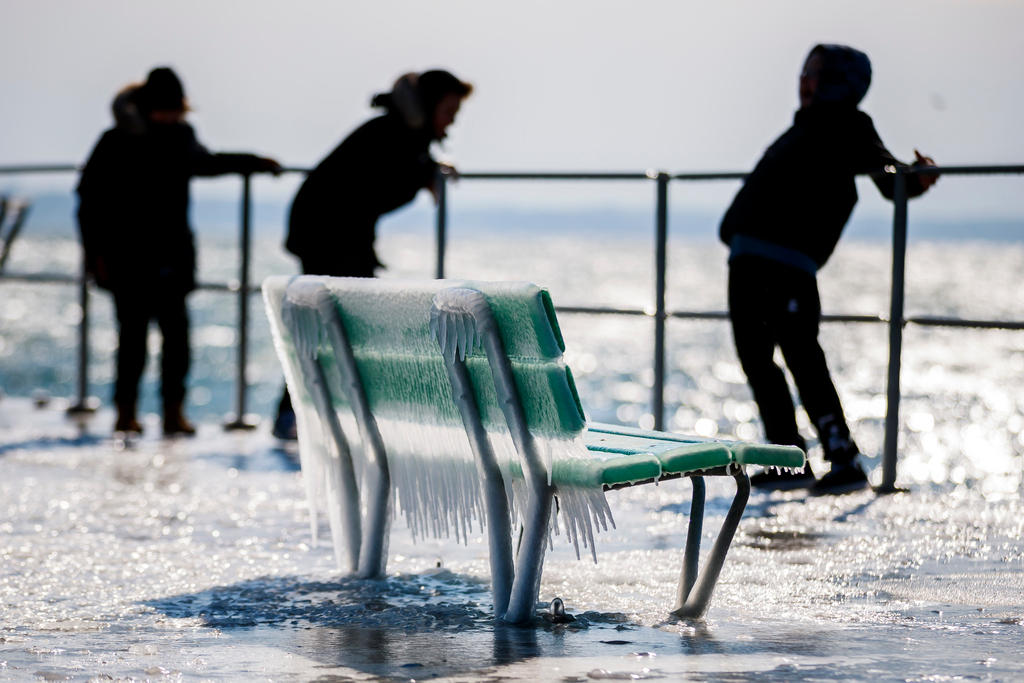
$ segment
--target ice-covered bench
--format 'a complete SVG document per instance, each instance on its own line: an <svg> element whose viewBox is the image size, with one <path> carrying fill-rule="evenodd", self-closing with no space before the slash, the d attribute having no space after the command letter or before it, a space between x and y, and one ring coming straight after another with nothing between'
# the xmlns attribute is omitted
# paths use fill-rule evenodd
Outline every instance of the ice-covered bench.
<svg viewBox="0 0 1024 683"><path fill-rule="evenodd" d="M796 448L714 441L587 422L569 369L562 360L564 345L548 292L528 283L352 279L305 276L269 278L262 286L274 337L297 414L300 458L316 530L316 512L327 512L339 565L366 579L384 574L393 493L414 534L454 535L464 539L472 525L487 526L495 616L514 624L534 617L546 545L561 516L569 541L594 548L593 530L611 522L605 491L682 477L690 478L694 486L675 616L703 615L750 492L745 464L801 468L805 455ZM698 572L704 501L703 475L733 476L738 490L703 568ZM522 525L513 550L513 519Z"/></svg>

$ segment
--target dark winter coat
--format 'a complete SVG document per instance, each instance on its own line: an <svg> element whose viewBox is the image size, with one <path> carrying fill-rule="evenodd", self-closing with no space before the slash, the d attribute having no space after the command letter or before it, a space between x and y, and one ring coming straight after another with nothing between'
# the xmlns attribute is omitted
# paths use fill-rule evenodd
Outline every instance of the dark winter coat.
<svg viewBox="0 0 1024 683"><path fill-rule="evenodd" d="M192 127L184 123L165 125L146 125L136 118L130 122L123 121L103 134L83 169L77 191L79 197L78 220L87 268L96 278L100 286L113 291L134 287L153 287L185 293L194 289L196 261L193 234L189 224L189 181L194 176L211 176L234 172L255 172L260 166L260 158L247 154L216 154L209 151L197 140Z"/></svg>
<svg viewBox="0 0 1024 683"><path fill-rule="evenodd" d="M722 220L719 236L728 246L736 235L743 235L797 251L810 257L818 267L823 266L833 251L858 198L854 177L857 173L875 173L872 178L884 197L892 199L894 175L882 173L886 166L906 167L883 146L869 115L853 107L818 105L797 110L792 127L772 144L747 179ZM917 176L911 174L907 179L908 196L916 196L924 192Z"/></svg>
<svg viewBox="0 0 1024 683"><path fill-rule="evenodd" d="M319 274L369 276L380 263L374 250L376 224L379 217L412 201L419 190L430 186L436 177L437 164L429 155L430 135L423 130L410 128L398 113L389 113L370 120L355 130L310 173L298 191L291 208L286 248L301 259L305 265L322 264Z"/></svg>

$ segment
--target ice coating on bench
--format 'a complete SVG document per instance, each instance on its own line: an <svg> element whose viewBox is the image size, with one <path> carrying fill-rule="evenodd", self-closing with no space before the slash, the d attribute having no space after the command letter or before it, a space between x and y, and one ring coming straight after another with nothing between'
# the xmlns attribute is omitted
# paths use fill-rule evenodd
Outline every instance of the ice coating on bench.
<svg viewBox="0 0 1024 683"><path fill-rule="evenodd" d="M555 460L589 457L580 437L586 424L571 377L561 358L562 342L545 292L526 283L419 282L307 278L290 286L287 278L272 278L263 286L276 344L297 413L300 456L312 515L327 512L339 567L352 566L344 549L351 547L352 527L338 512L344 493L336 475L340 455L329 427L324 422L302 372L300 357L314 358L330 388L342 383L335 355L326 342L319 308L327 298L336 304L384 444L397 505L414 535L453 536L464 541L470 532L483 529L486 515L476 463L444 369L443 357L430 325L431 302L437 293L452 287L481 287L493 303L505 351L510 358L535 444L549 473ZM506 494L515 519L527 496L522 466L496 399L486 359L467 320L457 320L442 332L450 350L463 357L474 383L490 442L504 475ZM589 547L595 560L593 533L612 521L601 486L558 486L559 507L570 543ZM366 452L352 409L342 392L331 391L330 400L359 478L365 475ZM552 516L552 531L560 533L556 516Z"/></svg>

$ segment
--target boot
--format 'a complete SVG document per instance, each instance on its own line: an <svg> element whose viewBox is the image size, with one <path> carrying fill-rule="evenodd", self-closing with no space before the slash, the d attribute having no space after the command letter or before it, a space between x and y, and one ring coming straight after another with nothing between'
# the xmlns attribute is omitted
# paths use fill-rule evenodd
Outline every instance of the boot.
<svg viewBox="0 0 1024 683"><path fill-rule="evenodd" d="M163 430L164 436L192 436L196 433L196 429L194 425L188 421L183 412L183 404L179 402L164 407Z"/></svg>
<svg viewBox="0 0 1024 683"><path fill-rule="evenodd" d="M844 422L832 415L826 415L817 424L819 436L826 460L830 461L831 469L812 488L812 495L835 495L848 493L867 488L869 484L866 474L859 461L859 449L851 437Z"/></svg>
<svg viewBox="0 0 1024 683"><path fill-rule="evenodd" d="M833 461L829 472L810 488L813 495L839 495L854 492L868 487L869 483L865 472L857 458L846 461Z"/></svg>
<svg viewBox="0 0 1024 683"><path fill-rule="evenodd" d="M842 418L831 414L823 417L817 422L816 427L824 454L824 458L831 462L847 462L853 460L860 451L850 435L849 429Z"/></svg>
<svg viewBox="0 0 1024 683"><path fill-rule="evenodd" d="M122 432L126 434L141 434L143 430L136 416L136 406L135 402L124 402L117 404L117 416L114 427L114 432Z"/></svg>

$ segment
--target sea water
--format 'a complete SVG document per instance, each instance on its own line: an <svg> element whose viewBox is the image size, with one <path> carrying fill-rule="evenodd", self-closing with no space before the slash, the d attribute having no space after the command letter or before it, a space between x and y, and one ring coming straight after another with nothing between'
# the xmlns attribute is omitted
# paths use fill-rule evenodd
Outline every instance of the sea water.
<svg viewBox="0 0 1024 683"><path fill-rule="evenodd" d="M127 444L110 439L111 414L103 411L82 428L63 419L59 401L39 411L20 398L41 387L57 398L72 394L77 304L72 287L3 283L0 363L6 396L0 404L0 679L448 680L757 679L1017 680L1024 677L1024 383L1024 337L1018 332L907 327L904 348L900 482L908 493L815 499L799 494L753 494L705 620L668 621L680 569L689 490L685 480L607 494L617 527L597 535L598 564L557 536L546 560L541 599L562 598L577 621L524 628L497 628L491 618L485 536L472 528L465 543L413 537L402 519L394 522L385 581L356 581L339 575L330 543L312 544L303 479L293 453L279 450L268 434L226 435L213 420L232 408L234 300L220 293L193 295L192 413L205 419L197 440L161 441L156 417L146 415L147 437ZM448 270L453 277L530 280L549 287L556 305L644 306L652 300L650 245L626 238L552 238L544 251L511 237L476 236L451 245ZM760 438L757 416L722 322L671 320L668 331L667 425L671 430L731 438ZM1017 279L1024 266L1024 248L1010 243L911 243L908 260L908 313L1024 320ZM592 418L648 427L652 325L637 318L561 315L560 320L584 406ZM876 472L884 427L887 333L883 325L825 325L821 335L858 442ZM889 251L885 243L844 243L820 278L825 311L876 315L887 311ZM710 242L679 241L670 246L669 308L724 311L724 251ZM282 382L256 300L249 374L254 383L252 408L268 415ZM389 275L430 276L430 239L410 233L381 240ZM93 300L93 392L108 391L114 338L105 296ZM10 268L48 270L76 263L75 244L24 240ZM704 535L708 547L731 499L731 480L712 479ZM256 248L256 276L292 268L274 241ZM208 278L231 276L231 244L203 249ZM823 469L819 449L812 442L811 465Z"/></svg>

